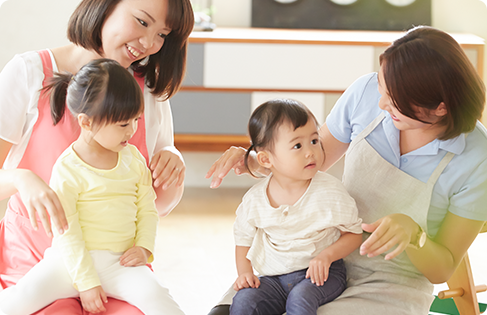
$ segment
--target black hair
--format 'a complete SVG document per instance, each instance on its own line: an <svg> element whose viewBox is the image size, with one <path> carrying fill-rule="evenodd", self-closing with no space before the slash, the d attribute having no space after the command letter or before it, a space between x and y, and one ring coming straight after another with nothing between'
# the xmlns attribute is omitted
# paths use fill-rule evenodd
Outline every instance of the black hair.
<svg viewBox="0 0 487 315"><path fill-rule="evenodd" d="M145 78L146 84L151 90L152 94L168 99L176 93L180 87L185 74L188 38L194 28L194 15L190 0L168 0L168 14L165 23L172 30L167 36L161 49L149 57L147 62L142 63L138 60L131 65L136 73ZM72 43L101 54L102 50L102 39L101 34L104 23L121 0L82 0L72 15L68 23L67 37Z"/></svg>
<svg viewBox="0 0 487 315"><path fill-rule="evenodd" d="M247 151L244 159L245 165L250 174L255 177L249 167L248 162L249 155L252 150L256 151L263 149L267 149L272 151L274 145L275 133L284 122L289 122L295 130L306 125L311 120L318 128L319 124L312 112L303 104L298 101L290 99L273 99L262 104L257 107L252 114L249 120L248 127L248 131L251 142L251 144Z"/></svg>
<svg viewBox="0 0 487 315"><path fill-rule="evenodd" d="M75 118L78 114L83 113L92 118L94 125L106 124L129 120L142 113L144 108L143 95L140 86L132 75L116 61L109 59L96 59L83 66L75 76L69 73L58 73L50 80L50 84L42 90L51 92L50 96L51 106L51 116L55 125L64 117L66 105Z"/></svg>
<svg viewBox="0 0 487 315"><path fill-rule="evenodd" d="M444 133L439 136L440 141L450 139L474 129L477 121L481 118L485 103L485 85L461 47L449 34L435 28L426 26L419 26L410 30L402 37L398 39L380 55L380 61L384 76L385 84L395 107L404 115L416 120L426 123L418 118L413 105L426 110L435 110L443 101L448 113L436 123L446 127Z"/></svg>

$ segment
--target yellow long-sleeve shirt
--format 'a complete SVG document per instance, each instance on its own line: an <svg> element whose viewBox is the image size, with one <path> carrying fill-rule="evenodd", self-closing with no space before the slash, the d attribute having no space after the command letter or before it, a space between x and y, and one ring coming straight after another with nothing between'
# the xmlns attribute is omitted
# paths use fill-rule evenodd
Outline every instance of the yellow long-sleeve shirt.
<svg viewBox="0 0 487 315"><path fill-rule="evenodd" d="M58 195L66 214L69 225L69 229L63 235L55 234L53 246L61 251L67 268L72 278L74 286L81 292L101 284L89 254L89 250L107 250L115 252L123 252L135 245L146 249L153 253L158 219L154 201L156 196L152 186L151 175L144 158L135 146L129 145L119 152L118 162L115 168L108 170L97 169L87 164L81 160L70 146L58 159L53 168L50 185Z"/></svg>

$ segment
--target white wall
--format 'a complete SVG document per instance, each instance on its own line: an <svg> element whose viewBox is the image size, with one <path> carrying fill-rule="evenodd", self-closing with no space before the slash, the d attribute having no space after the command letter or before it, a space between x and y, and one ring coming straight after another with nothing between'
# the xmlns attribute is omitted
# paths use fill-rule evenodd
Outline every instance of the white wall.
<svg viewBox="0 0 487 315"><path fill-rule="evenodd" d="M14 54L30 50L59 46L67 43L65 34L67 22L71 13L80 0L0 0L0 69L2 69L6 62L12 58ZM471 33L487 39L487 5L481 0L432 0L432 25L448 32L464 32ZM214 8L213 22L222 27L248 27L251 23L251 0L211 0ZM487 78L487 48L484 57L484 78ZM202 2L206 0L192 0L196 3Z"/></svg>
<svg viewBox="0 0 487 315"><path fill-rule="evenodd" d="M4 66L15 54L31 50L35 50L47 48L52 48L66 44L68 42L66 38L66 25L71 14L79 2L79 0L8 0L3 2L0 0L0 71Z"/></svg>

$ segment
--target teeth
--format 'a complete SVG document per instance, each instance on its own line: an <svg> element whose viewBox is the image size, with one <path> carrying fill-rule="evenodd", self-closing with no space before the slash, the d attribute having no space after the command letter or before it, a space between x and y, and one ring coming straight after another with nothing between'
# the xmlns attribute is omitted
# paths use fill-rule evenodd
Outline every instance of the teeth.
<svg viewBox="0 0 487 315"><path fill-rule="evenodd" d="M137 58L140 56L140 53L136 51L136 50L129 46L127 46L128 50L133 54L131 55L135 55L133 56Z"/></svg>

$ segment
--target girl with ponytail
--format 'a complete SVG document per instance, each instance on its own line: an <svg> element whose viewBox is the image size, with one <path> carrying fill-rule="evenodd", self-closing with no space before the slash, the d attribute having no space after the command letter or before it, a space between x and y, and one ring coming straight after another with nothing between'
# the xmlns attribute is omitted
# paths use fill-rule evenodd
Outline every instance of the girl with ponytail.
<svg viewBox="0 0 487 315"><path fill-rule="evenodd" d="M128 143L137 130L139 118L144 109L143 96L140 88L132 75L115 61L108 59L99 59L86 64L76 75L58 74L44 90L51 91L52 113L54 124L58 123L65 114L59 114L56 110L67 108L80 127L80 137L63 152L54 165L49 184L57 195L65 212L69 227L64 233L54 232L53 246L46 250L44 258L14 285L0 292L0 314L31 314L61 298L79 297L85 312L98 313L106 311L107 295L126 301L140 309L145 314L183 314L180 308L146 265L153 257L158 219L150 171L146 165L144 158L136 147Z"/></svg>

